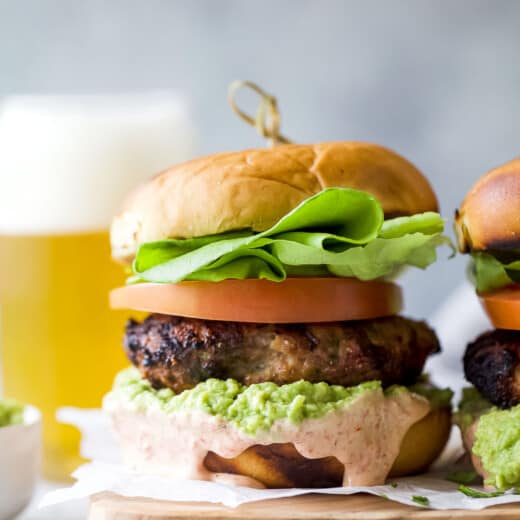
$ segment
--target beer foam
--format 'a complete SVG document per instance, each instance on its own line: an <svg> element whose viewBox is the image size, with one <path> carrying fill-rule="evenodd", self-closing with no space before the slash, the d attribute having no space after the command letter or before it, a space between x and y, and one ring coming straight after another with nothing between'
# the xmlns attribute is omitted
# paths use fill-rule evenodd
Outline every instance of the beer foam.
<svg viewBox="0 0 520 520"><path fill-rule="evenodd" d="M107 229L112 217L117 211L127 193L144 180L173 164L187 159L192 155L193 132L184 100L173 91L159 91L136 94L77 96L16 96L4 98L0 105L0 234L59 234Z"/></svg>

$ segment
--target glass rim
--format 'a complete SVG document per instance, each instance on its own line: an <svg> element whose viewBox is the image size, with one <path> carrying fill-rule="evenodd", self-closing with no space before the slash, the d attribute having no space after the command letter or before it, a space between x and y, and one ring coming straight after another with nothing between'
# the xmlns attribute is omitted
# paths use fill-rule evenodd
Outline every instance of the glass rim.
<svg viewBox="0 0 520 520"><path fill-rule="evenodd" d="M187 100L185 95L178 90L172 89L145 89L139 90L81 93L13 93L0 96L0 117L5 115L18 113L44 116L50 114L70 115L105 116L149 112L187 112Z"/></svg>

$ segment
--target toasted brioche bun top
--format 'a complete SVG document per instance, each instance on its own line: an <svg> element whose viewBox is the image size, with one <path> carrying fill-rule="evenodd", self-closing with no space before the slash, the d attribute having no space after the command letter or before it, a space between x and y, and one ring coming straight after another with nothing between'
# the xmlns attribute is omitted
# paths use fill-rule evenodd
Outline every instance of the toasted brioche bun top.
<svg viewBox="0 0 520 520"><path fill-rule="evenodd" d="M245 229L260 231L266 230L305 199L328 187L344 187L362 190L372 194L381 204L386 216L410 215L427 211L437 211L438 203L430 184L414 165L393 151L377 145L357 142L333 142L313 145L283 145L268 149L260 149L218 154L190 161L168 169L137 189L126 201L120 214L113 219L111 230L112 255L117 261L127 262L132 260L140 243L170 238L189 238Z"/></svg>
<svg viewBox="0 0 520 520"><path fill-rule="evenodd" d="M520 249L520 158L517 158L486 173L471 189L455 215L455 229L460 252L475 251Z"/></svg>

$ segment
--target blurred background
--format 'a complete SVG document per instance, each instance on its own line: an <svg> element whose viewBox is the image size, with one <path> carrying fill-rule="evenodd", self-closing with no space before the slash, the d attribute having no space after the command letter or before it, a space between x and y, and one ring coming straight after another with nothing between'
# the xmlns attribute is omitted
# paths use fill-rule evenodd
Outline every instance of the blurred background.
<svg viewBox="0 0 520 520"><path fill-rule="evenodd" d="M441 200L443 213L448 220L469 186L487 169L520 154L520 67L516 66L520 49L520 3L514 0L460 0L451 2L406 0L356 1L269 0L244 2L239 0L199 0L195 1L155 0L69 1L55 0L0 0L0 95L19 93L84 93L173 88L187 97L197 135L196 154L265 145L256 135L230 112L225 99L228 82L236 78L252 79L277 96L281 107L283 132L299 143L337 139L373 141L391 147L413 161L430 178ZM426 317L463 276L465 259L443 260L426 274L411 271L405 278L408 315Z"/></svg>
<svg viewBox="0 0 520 520"><path fill-rule="evenodd" d="M69 151L67 157L52 157L48 165L76 169L73 151L79 146L77 157L88 157L83 169L111 165L95 182L88 184L83 199L97 200L112 182L112 196L172 162L197 155L266 145L253 130L233 115L225 101L229 82L240 77L256 82L277 97L282 114L282 133L298 143L330 140L366 140L393 148L413 162L429 177L439 197L451 234L451 216L468 189L486 170L520 155L520 1L454 0L450 2L427 0L0 0L0 97L20 94L137 94L123 98L123 109L110 98L107 107L109 120L98 121L95 110L73 116L90 118L84 134L71 134L70 148L63 129L70 123L71 106L61 114L69 123L57 130L50 119L37 128L15 102L8 129L0 136L0 177L4 187L4 200L10 199L11 214L0 211L0 240L4 215L19 223L16 195L5 195L5 184L14 189L13 173L22 157L27 171L33 158L46 151L46 139ZM460 291L454 300L459 305L437 313L448 296L464 280L466 258L460 257L449 260L447 251L441 251L441 259L425 273L412 269L402 279L406 291L406 315L424 318L438 316L432 321L440 327L450 318L459 318L459 309L476 306L476 299ZM44 414L51 414L57 405L77 404L97 407L100 395L92 394L87 385L77 400L67 398L89 378L95 339L84 350L91 358L80 358L80 348L74 350L74 363L84 368L81 374L69 370L71 344L81 337L73 322L65 320L55 323L57 330L67 323L67 333L50 343L43 379L46 400L53 405ZM85 285L89 271L84 251L103 243L100 257L108 258L107 215L98 213L88 237L82 235L80 242L5 242L0 262L32 270L33 258L47 258L49 252L72 268L66 273L84 277L73 282ZM26 367L35 344L41 347L41 337L20 320L28 311L27 297L3 306L4 377L13 394L27 401L38 401L24 391L28 383L19 378L17 370ZM110 344L101 345L104 359L110 347L116 356L104 368L104 379L99 379L99 392L105 392L117 366L124 362L119 347L123 315L116 327L109 317L98 313L103 325L91 326ZM96 295L81 311L67 305L69 316L93 316L92 308L106 304L106 288L116 285L123 274L107 266ZM26 208L40 199L54 166L32 176L32 182L17 178L19 192L28 196ZM34 304L43 328L50 322L41 311L52 291L40 288L44 296ZM456 367L463 344L458 335L454 350L448 349L448 366ZM110 128L115 145L107 152L96 128ZM78 435L62 431L51 434L76 446ZM46 475L61 478L71 467L48 468ZM103 211L111 212L113 200L103 200ZM174 90L175 94L154 94L151 99L146 92ZM60 355L53 350L58 341L64 344ZM56 303L55 315L60 316L63 301ZM55 388L48 387L48 381L63 381ZM38 271L31 272L34 280L42 281ZM130 119L117 119L122 109ZM55 276L64 278L59 263ZM256 99L250 98L250 111L255 108ZM103 159L108 152L114 163ZM74 232L86 232L80 225Z"/></svg>

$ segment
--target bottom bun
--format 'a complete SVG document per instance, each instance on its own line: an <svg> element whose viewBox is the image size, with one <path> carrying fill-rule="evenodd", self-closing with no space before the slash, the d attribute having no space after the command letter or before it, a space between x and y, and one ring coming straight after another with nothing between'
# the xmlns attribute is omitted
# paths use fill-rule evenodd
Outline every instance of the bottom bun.
<svg viewBox="0 0 520 520"><path fill-rule="evenodd" d="M249 448L236 457L228 459L211 452L205 457L204 464L207 469L215 473L227 473L251 478L261 483L268 488L307 488L338 487L342 485L344 466L334 457L311 459L302 456L291 443L284 444L256 445ZM399 454L390 472L389 477L398 477L418 473L427 469L440 454L447 442L451 428L451 408L440 408L432 411L422 419L410 427L403 440Z"/></svg>
<svg viewBox="0 0 520 520"><path fill-rule="evenodd" d="M228 459L222 457L210 451L203 462L206 468L215 473L224 473L245 476L251 478L269 488L314 488L337 487L342 486L344 467L335 457L312 459L302 456L290 442L285 444L256 445L249 448L236 457Z"/></svg>
<svg viewBox="0 0 520 520"><path fill-rule="evenodd" d="M389 475L391 477L398 477L416 474L425 471L437 458L441 453L446 445L450 435L452 425L451 408L439 408L433 410L425 417L413 425L406 434L401 445L400 453L394 463Z"/></svg>

